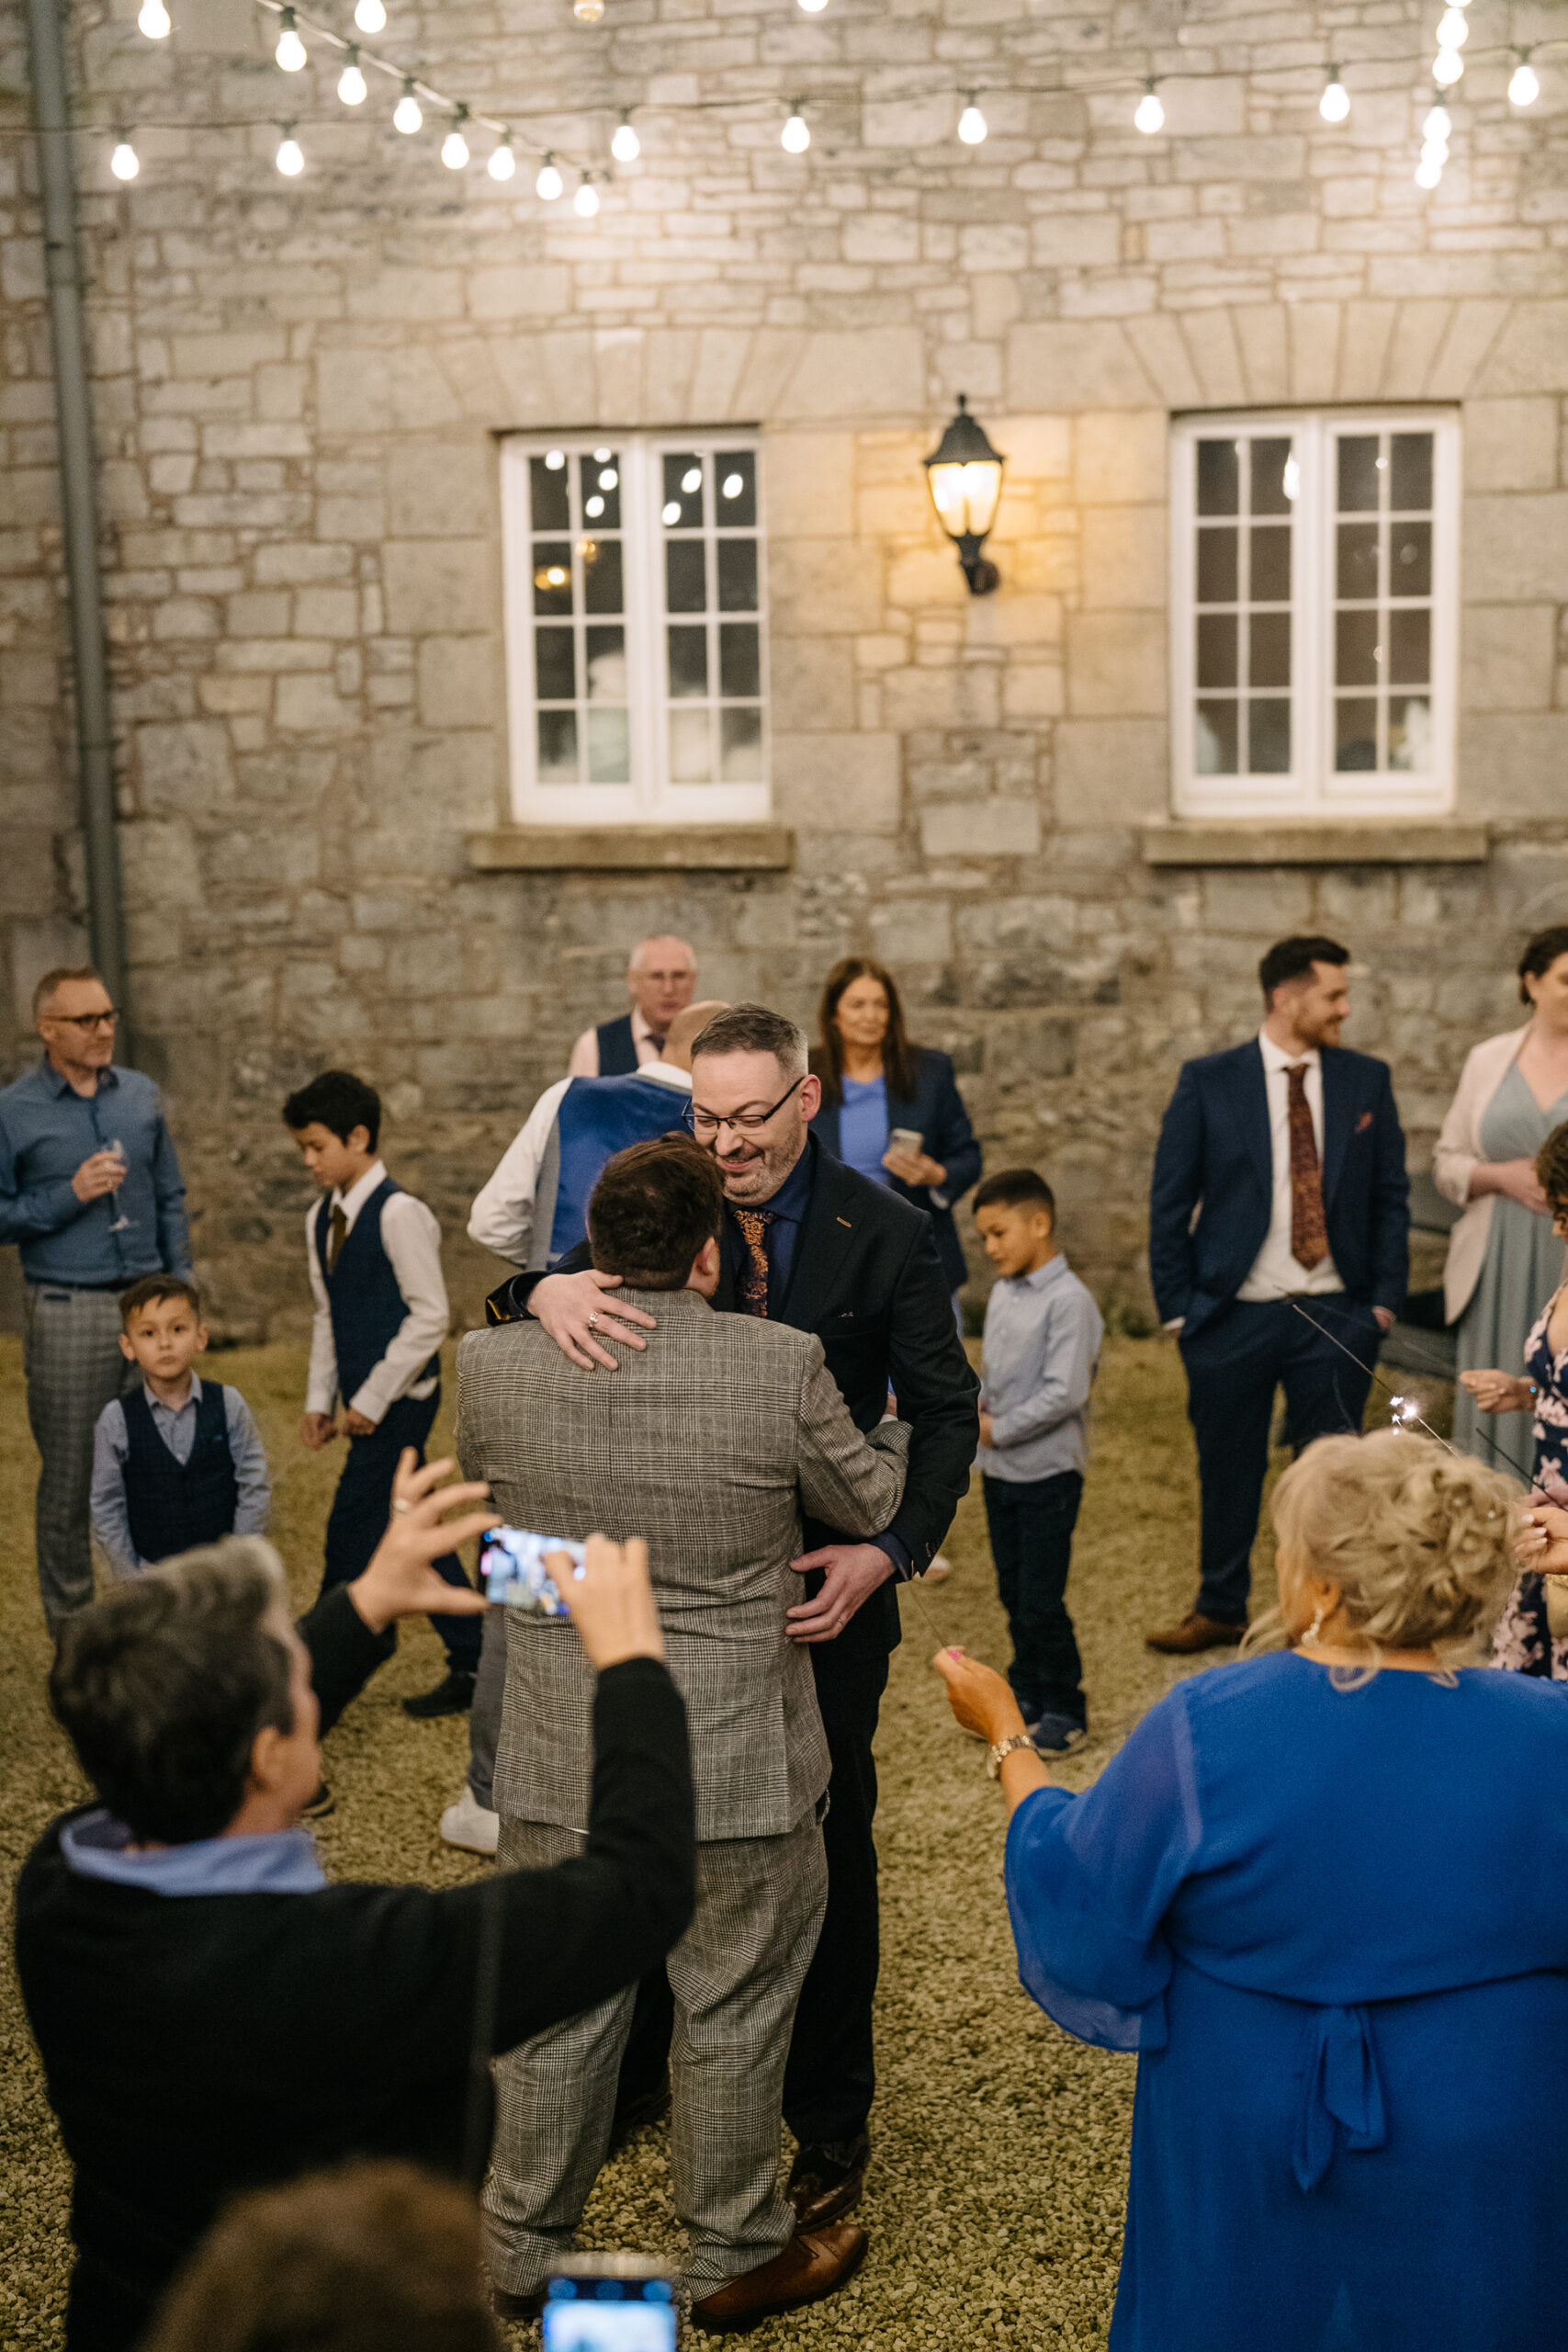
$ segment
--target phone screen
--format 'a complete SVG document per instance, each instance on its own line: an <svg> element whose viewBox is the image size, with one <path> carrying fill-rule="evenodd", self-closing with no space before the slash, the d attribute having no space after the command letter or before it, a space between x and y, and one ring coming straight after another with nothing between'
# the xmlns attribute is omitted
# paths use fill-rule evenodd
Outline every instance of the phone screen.
<svg viewBox="0 0 1568 2352"><path fill-rule="evenodd" d="M542 2352L675 2352L678 2316L668 2279L578 2278L551 2280L543 2312Z"/></svg>
<svg viewBox="0 0 1568 2352"><path fill-rule="evenodd" d="M479 1564L481 1579L488 1599L540 1616L569 1616L569 1603L544 1564L546 1555L559 1548L581 1560L581 1546L568 1544L563 1540L542 1537L526 1531L503 1526L488 1532L481 1543Z"/></svg>

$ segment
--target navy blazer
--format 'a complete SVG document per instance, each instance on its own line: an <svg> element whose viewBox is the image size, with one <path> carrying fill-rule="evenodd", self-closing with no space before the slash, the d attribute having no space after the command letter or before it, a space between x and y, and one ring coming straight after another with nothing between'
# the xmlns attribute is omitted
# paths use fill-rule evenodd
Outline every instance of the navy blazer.
<svg viewBox="0 0 1568 2352"><path fill-rule="evenodd" d="M1149 1253L1151 1278L1161 1322L1184 1317L1188 1339L1236 1295L1266 1240L1272 1204L1272 1150L1265 1070L1258 1043L1252 1041L1184 1064L1161 1128L1151 1190ZM1406 1293L1408 1271L1408 1184L1404 1139L1386 1064L1342 1047L1320 1048L1324 1102L1323 1191L1329 1248L1347 1295L1366 1306L1399 1309Z"/></svg>
<svg viewBox="0 0 1568 2352"><path fill-rule="evenodd" d="M936 1206L927 1188L912 1188L889 1175L888 1188L932 1217L939 1256L951 1290L956 1290L968 1279L968 1270L953 1216L953 1206L979 1180L983 1158L957 1086L951 1057L934 1048L911 1047L915 1084L908 1099L887 1097L888 1125L919 1131L926 1154L945 1167L948 1178L942 1188L949 1205ZM810 1125L825 1149L836 1159L840 1157L840 1105L825 1099Z"/></svg>

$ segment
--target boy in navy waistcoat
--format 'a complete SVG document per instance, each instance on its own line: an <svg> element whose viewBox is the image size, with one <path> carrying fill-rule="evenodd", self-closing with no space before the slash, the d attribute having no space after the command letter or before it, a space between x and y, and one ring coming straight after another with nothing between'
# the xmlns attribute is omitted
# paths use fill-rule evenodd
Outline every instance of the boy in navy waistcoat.
<svg viewBox="0 0 1568 2352"><path fill-rule="evenodd" d="M440 1400L439 1348L448 1330L449 1311L440 1262L440 1228L431 1209L395 1184L377 1154L381 1103L376 1091L350 1072L328 1070L289 1097L282 1113L322 1198L306 1215L308 1269L316 1307L301 1438L316 1451L335 1440L341 1425L349 1448L326 1528L323 1589L360 1576L387 1527L399 1456L409 1446L422 1461ZM466 1711L471 1703L481 1634L475 1618L440 1614L431 1620L446 1650L447 1673L434 1690L403 1703L411 1716L428 1718ZM434 1563L446 1583L468 1589L461 1561L450 1553Z"/></svg>
<svg viewBox="0 0 1568 2352"><path fill-rule="evenodd" d="M106 1406L96 1426L91 1504L92 1529L117 1579L131 1577L157 1562L231 1534L261 1534L269 1523L270 1491L265 1449L250 1410L235 1388L197 1377L192 1363L209 1344L197 1289L181 1277L159 1273L138 1280L120 1295L120 1351L141 1370L141 1382Z"/></svg>

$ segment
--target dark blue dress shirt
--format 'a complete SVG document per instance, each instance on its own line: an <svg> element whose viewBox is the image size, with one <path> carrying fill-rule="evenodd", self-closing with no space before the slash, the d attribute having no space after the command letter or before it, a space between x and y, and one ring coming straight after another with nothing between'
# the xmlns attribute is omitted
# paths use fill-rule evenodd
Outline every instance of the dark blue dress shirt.
<svg viewBox="0 0 1568 2352"><path fill-rule="evenodd" d="M91 1287L122 1284L156 1271L189 1275L190 1250L184 1186L157 1086L141 1072L112 1066L99 1072L96 1095L83 1098L47 1059L0 1092L0 1243L19 1243L22 1272L28 1283ZM83 1204L71 1182L82 1162L117 1139L124 1148L128 1172L118 1191ZM130 1222L118 1232L110 1228L122 1216Z"/></svg>

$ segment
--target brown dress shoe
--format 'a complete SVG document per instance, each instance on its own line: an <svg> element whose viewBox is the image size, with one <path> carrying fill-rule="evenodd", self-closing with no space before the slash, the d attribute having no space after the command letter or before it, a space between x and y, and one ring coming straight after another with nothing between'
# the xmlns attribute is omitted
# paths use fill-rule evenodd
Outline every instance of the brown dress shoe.
<svg viewBox="0 0 1568 2352"><path fill-rule="evenodd" d="M847 2142L802 2143L794 2161L786 2192L794 2207L798 2231L814 2231L854 2210L863 2194L871 2150L869 2132L863 2129Z"/></svg>
<svg viewBox="0 0 1568 2352"><path fill-rule="evenodd" d="M1155 1651L1172 1655L1194 1655L1210 1649L1239 1645L1248 1629L1245 1622L1237 1623L1214 1620L1194 1611L1169 1630L1145 1634L1145 1645Z"/></svg>
<svg viewBox="0 0 1568 2352"><path fill-rule="evenodd" d="M767 2317L821 2300L845 2283L860 2267L869 2245L865 2232L855 2224L840 2222L809 2232L797 2232L779 2254L765 2264L728 2280L720 2290L691 2304L691 2318L697 2326L710 2333L747 2332Z"/></svg>

